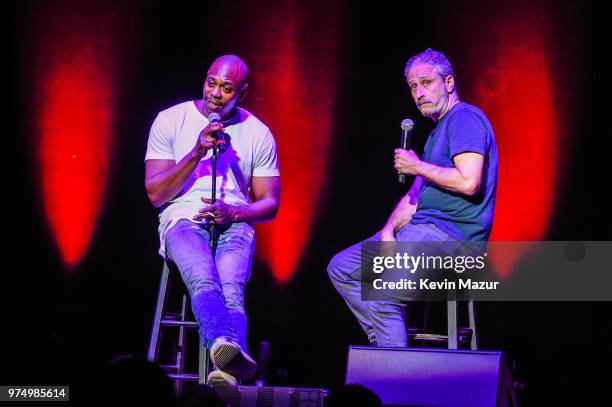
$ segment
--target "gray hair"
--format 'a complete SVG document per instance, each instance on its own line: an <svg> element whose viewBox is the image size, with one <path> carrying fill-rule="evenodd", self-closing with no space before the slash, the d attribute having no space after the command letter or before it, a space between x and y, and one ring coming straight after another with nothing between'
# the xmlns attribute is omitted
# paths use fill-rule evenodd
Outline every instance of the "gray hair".
<svg viewBox="0 0 612 407"><path fill-rule="evenodd" d="M451 64L449 60L442 52L429 48L412 57L407 61L404 74L407 79L410 70L413 66L419 63L426 63L435 66L439 74L444 78L448 76L454 76L454 72Z"/></svg>

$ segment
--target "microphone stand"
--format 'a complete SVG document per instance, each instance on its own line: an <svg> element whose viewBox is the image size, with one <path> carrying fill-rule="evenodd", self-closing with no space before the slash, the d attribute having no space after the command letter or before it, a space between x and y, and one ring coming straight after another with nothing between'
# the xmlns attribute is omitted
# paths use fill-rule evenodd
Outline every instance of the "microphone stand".
<svg viewBox="0 0 612 407"><path fill-rule="evenodd" d="M212 190L211 199L213 205L216 201L216 183L217 169L218 149L216 139L213 147L212 164ZM209 226L209 233L211 250L213 258L213 260L215 255L217 242L216 235L216 225L211 223Z"/></svg>

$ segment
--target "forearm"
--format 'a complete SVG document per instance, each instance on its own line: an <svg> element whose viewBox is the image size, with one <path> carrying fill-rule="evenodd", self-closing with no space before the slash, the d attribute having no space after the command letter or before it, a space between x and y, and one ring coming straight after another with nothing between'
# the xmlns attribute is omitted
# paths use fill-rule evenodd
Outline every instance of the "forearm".
<svg viewBox="0 0 612 407"><path fill-rule="evenodd" d="M249 204L237 206L235 210L234 221L247 221L252 223L256 223L268 221L275 217L279 206L279 200L274 197L266 197Z"/></svg>
<svg viewBox="0 0 612 407"><path fill-rule="evenodd" d="M470 196L475 194L478 189L478 185L474 182L473 177L469 177L463 174L455 167L449 168L440 167L420 160L416 168L417 174L430 182L447 190L458 193L464 194Z"/></svg>
<svg viewBox="0 0 612 407"><path fill-rule="evenodd" d="M254 201L249 204L229 204L220 199L213 203L211 199L201 197L202 202L209 205L199 211L193 220L200 220L207 219L211 222L217 224L225 224L231 222L245 221L255 223L271 220L277 213L280 201L280 181L278 176L264 177L253 176L252 181L252 190Z"/></svg>
<svg viewBox="0 0 612 407"><path fill-rule="evenodd" d="M150 200L155 207L159 207L166 203L177 195L183 187L187 181L200 160L199 154L192 151L176 164L166 170L152 176L146 180L146 189Z"/></svg>

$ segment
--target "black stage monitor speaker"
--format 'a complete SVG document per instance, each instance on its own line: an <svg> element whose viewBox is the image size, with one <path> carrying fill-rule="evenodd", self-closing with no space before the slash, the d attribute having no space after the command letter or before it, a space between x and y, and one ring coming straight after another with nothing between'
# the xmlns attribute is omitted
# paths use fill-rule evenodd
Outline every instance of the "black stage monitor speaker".
<svg viewBox="0 0 612 407"><path fill-rule="evenodd" d="M346 384L359 384L375 392L381 398L383 405L390 406L499 407L516 406L516 400L510 376L503 353L498 351L482 351L414 348L391 348L351 346L349 352L346 379Z"/></svg>
<svg viewBox="0 0 612 407"><path fill-rule="evenodd" d="M227 404L232 407L323 407L325 399L327 395L327 390L323 389L305 388L243 386L228 386L214 386Z"/></svg>

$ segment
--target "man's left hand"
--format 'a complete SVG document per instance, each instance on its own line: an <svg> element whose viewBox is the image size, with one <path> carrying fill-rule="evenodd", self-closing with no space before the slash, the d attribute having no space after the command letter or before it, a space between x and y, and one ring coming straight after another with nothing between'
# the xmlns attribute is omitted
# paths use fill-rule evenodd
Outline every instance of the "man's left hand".
<svg viewBox="0 0 612 407"><path fill-rule="evenodd" d="M396 170L404 174L409 175L418 175L417 168L420 162L419 158L415 152L411 150L405 150L398 147L395 151L394 160L394 166Z"/></svg>
<svg viewBox="0 0 612 407"><path fill-rule="evenodd" d="M238 210L239 206L227 204L221 200L218 200L213 204L211 199L205 198L201 198L202 202L211 205L203 209L192 219L200 221L204 219L207 219L209 223L216 224L223 224L232 222L237 220Z"/></svg>

